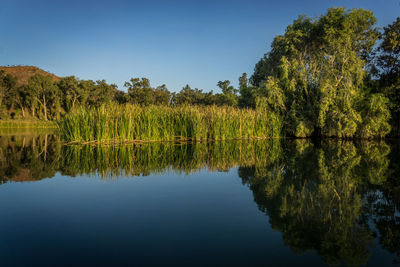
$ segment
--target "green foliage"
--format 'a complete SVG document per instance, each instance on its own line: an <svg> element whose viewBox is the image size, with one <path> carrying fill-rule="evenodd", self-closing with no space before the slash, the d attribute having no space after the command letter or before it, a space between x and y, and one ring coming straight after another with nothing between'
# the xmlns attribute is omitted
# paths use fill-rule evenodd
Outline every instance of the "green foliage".
<svg viewBox="0 0 400 267"><path fill-rule="evenodd" d="M46 122L49 117L49 108L54 107L59 105L59 99L60 101L58 89L52 77L48 76L44 76L39 74L35 74L35 75L29 78L28 86L27 88L28 100L33 113L39 104L39 108L43 113L42 117Z"/></svg>
<svg viewBox="0 0 400 267"><path fill-rule="evenodd" d="M241 77L239 79L239 90L238 105L241 107L248 107L255 108L256 104L256 98L258 97L257 92L257 88L253 86L250 85L246 73L243 73Z"/></svg>
<svg viewBox="0 0 400 267"><path fill-rule="evenodd" d="M208 93L203 92L202 90L196 88L192 89L189 85L185 85L180 92L172 94L172 103L177 106L182 105L212 105L216 103L216 101L215 96L214 96L212 91Z"/></svg>
<svg viewBox="0 0 400 267"><path fill-rule="evenodd" d="M149 79L145 78L131 78L130 82L126 82L124 86L128 88L128 101L135 104L139 104L144 106L153 105L170 105L170 93L165 85L158 86L157 88L151 88Z"/></svg>
<svg viewBox="0 0 400 267"><path fill-rule="evenodd" d="M0 118L4 117L4 108L11 109L13 108L16 103L19 103L19 97L17 91L17 79L11 75L9 74L5 75L4 71L0 69Z"/></svg>
<svg viewBox="0 0 400 267"><path fill-rule="evenodd" d="M75 107L80 105L85 104L90 92L93 91L92 88L87 88L86 85L88 84L79 80L73 76L63 78L58 81L58 86L64 96L64 101L63 105L64 109L68 112L74 110Z"/></svg>
<svg viewBox="0 0 400 267"><path fill-rule="evenodd" d="M381 42L376 52L375 61L376 61L375 68L377 69L379 80L377 91L382 93L390 99L390 108L392 119L393 131L394 129L393 135L400 136L400 17L398 17L396 21L384 28L384 31L381 37Z"/></svg>
<svg viewBox="0 0 400 267"><path fill-rule="evenodd" d="M114 84L107 84L105 80L99 80L97 81L96 81L95 85L90 85L91 89L91 91L89 91L89 95L87 101L88 104L95 107L98 107L103 104L111 102L114 98L114 96L117 90L117 86ZM91 81L88 82L92 83Z"/></svg>
<svg viewBox="0 0 400 267"><path fill-rule="evenodd" d="M231 107L222 107L212 106L208 107L194 106L180 106L176 107L156 106L144 106L126 104L128 105L104 105L99 108L82 108L75 112L67 115L58 123L64 140L71 141L88 142L92 141L103 142L150 141L162 141L185 140L202 141L236 139L245 139L275 137L280 137L281 122L279 117L267 110L240 109Z"/></svg>
<svg viewBox="0 0 400 267"><path fill-rule="evenodd" d="M237 94L238 90L236 89L231 85L229 80L224 80L226 81L220 81L217 83L218 87L222 90L222 94L218 94L216 95L217 99L217 104L220 105L237 106L238 104L238 99Z"/></svg>
<svg viewBox="0 0 400 267"><path fill-rule="evenodd" d="M267 97L271 110L284 117L286 134L298 137L308 137L312 135L345 138L355 137L362 133L362 137L381 137L386 134L388 116L385 112L385 102L369 96L364 90L364 82L367 74L365 70L365 59L370 52L379 35L375 25L376 20L371 11L360 9L354 9L347 11L343 8L330 8L326 14L315 20L304 16L300 17L287 27L285 34L274 39L269 53L257 64L251 81L258 86L261 94ZM378 100L380 107L374 109L375 117L381 118L374 123L364 122L361 115L363 106L359 104L370 98L374 106ZM365 131L356 131L363 127Z"/></svg>
<svg viewBox="0 0 400 267"><path fill-rule="evenodd" d="M368 138L372 136L382 138L390 133L391 127L389 123L390 113L388 106L389 106L389 100L381 95L373 94L366 101L362 115L363 120L361 125L359 125L359 131L358 135L363 138Z"/></svg>

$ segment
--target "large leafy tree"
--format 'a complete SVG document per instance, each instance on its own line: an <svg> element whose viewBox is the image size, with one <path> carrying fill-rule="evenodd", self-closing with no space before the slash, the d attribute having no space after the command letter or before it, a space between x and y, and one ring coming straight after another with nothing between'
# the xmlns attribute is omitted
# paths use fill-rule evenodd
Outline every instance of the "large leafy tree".
<svg viewBox="0 0 400 267"><path fill-rule="evenodd" d="M128 94L131 102L143 105L149 105L153 103L154 101L154 97L152 88L151 88L149 79L145 78L131 78L130 81L125 83L125 87L129 88L128 89Z"/></svg>
<svg viewBox="0 0 400 267"><path fill-rule="evenodd" d="M385 27L381 38L381 42L377 50L376 57L376 66L378 71L379 79L378 87L380 91L390 99L390 108L392 116L392 121L394 126L396 135L400 135L400 16L393 23Z"/></svg>
<svg viewBox="0 0 400 267"><path fill-rule="evenodd" d="M90 105L95 106L99 106L105 103L112 101L117 91L117 85L113 84L107 84L105 80L98 80L95 82L89 80L84 86L88 88L84 91L88 90L89 94L86 101Z"/></svg>
<svg viewBox="0 0 400 267"><path fill-rule="evenodd" d="M365 89L364 83L367 73L365 69L367 56L371 51L379 35L378 31L375 25L376 20L371 11L360 9L330 8L326 14L317 19L301 16L287 27L285 34L274 39L270 52L257 64L251 81L260 88L260 94L267 98L270 108L276 112L283 115L287 134L299 137L305 137L314 135L333 136L345 138L363 134L365 138L373 135L384 136L389 130L386 102L385 98L373 98ZM374 110L383 125L378 125L379 130L365 131L365 127L376 127L362 122L362 111L372 105L363 103L370 101L379 102L379 107ZM376 112L383 109L383 113Z"/></svg>
<svg viewBox="0 0 400 267"><path fill-rule="evenodd" d="M55 83L51 76L47 76L36 74L29 78L27 90L28 90L28 96L33 115L36 108L37 108L38 103L43 113L43 119L47 121L49 118L49 109L52 105L56 105L59 100L60 94L59 96L58 88Z"/></svg>
<svg viewBox="0 0 400 267"><path fill-rule="evenodd" d="M170 104L171 94L165 84L162 85L157 87L153 90L154 100L154 104L159 105L164 105L166 106Z"/></svg>
<svg viewBox="0 0 400 267"><path fill-rule="evenodd" d="M165 84L162 85L155 88L151 87L149 79L145 78L131 78L130 81L125 83L125 87L129 88L128 89L128 99L130 102L142 105L169 105L170 103L171 94L167 88Z"/></svg>
<svg viewBox="0 0 400 267"><path fill-rule="evenodd" d="M259 95L259 91L257 86L253 86L253 85L249 83L249 81L247 77L247 73L243 73L241 77L239 77L239 90L238 105L243 108L244 107L250 107L255 108L256 106L256 99Z"/></svg>
<svg viewBox="0 0 400 267"><path fill-rule="evenodd" d="M62 93L64 97L64 109L67 111L73 110L77 105L84 104L89 94L92 90L87 88L81 84L82 82L78 80L75 76L69 76L61 79L60 80L57 84Z"/></svg>
<svg viewBox="0 0 400 267"><path fill-rule="evenodd" d="M223 105L236 106L238 105L238 95L237 97L238 90L234 88L235 87L231 85L229 80L224 80L226 81L218 81L217 86L221 89L222 93L217 95L218 103L219 105Z"/></svg>
<svg viewBox="0 0 400 267"><path fill-rule="evenodd" d="M200 89L197 88L193 89L188 85L187 85L182 88L182 90L177 93L173 93L172 96L172 103L175 105L182 105L186 104L193 105L211 105L216 103L216 98L212 91L210 92L204 92Z"/></svg>
<svg viewBox="0 0 400 267"><path fill-rule="evenodd" d="M5 105L8 109L12 109L17 101L18 103L18 99L16 93L16 92L18 88L17 83L17 78L13 76L10 74L5 74L5 72L4 71L0 71L0 111L1 113Z"/></svg>
<svg viewBox="0 0 400 267"><path fill-rule="evenodd" d="M0 108L2 108L3 103L6 96L8 92L8 88L4 81L5 76L4 71L1 70L0 73Z"/></svg>

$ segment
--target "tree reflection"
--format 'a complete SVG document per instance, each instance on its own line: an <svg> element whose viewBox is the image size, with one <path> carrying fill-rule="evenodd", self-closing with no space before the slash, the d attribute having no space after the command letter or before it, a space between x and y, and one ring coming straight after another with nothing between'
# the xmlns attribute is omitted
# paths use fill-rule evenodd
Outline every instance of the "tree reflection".
<svg viewBox="0 0 400 267"><path fill-rule="evenodd" d="M393 143L391 147L392 147L388 174L386 182L384 183L374 191L370 192L369 197L370 206L368 216L370 216L379 234L379 241L383 248L396 256L394 263L400 264L400 214L399 210L400 204L400 143Z"/></svg>
<svg viewBox="0 0 400 267"><path fill-rule="evenodd" d="M60 145L57 141L56 136L44 134L42 135L25 135L0 137L0 184L9 181L32 181L53 177L58 169L61 160Z"/></svg>
<svg viewBox="0 0 400 267"><path fill-rule="evenodd" d="M293 142L285 142L282 157L270 164L267 168L260 170L256 168L240 168L239 173L244 182L249 185L254 194L254 198L260 209L268 215L273 228L282 232L284 242L296 252L301 253L308 250L316 250L323 258L325 262L331 265L337 265L343 262L349 265L358 265L366 263L370 256L369 248L374 238L374 233L363 213L370 203L363 198L371 186L381 186L386 182L389 164L388 155L390 151L389 146L383 143L370 143L356 144L349 142L326 141L315 144L305 140L298 140Z"/></svg>

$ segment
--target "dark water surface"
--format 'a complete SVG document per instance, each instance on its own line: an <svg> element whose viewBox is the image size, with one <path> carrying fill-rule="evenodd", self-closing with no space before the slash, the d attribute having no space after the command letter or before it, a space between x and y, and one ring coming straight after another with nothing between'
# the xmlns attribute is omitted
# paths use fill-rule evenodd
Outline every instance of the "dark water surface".
<svg viewBox="0 0 400 267"><path fill-rule="evenodd" d="M63 146L54 135L7 134L0 137L0 266L129 265L148 265L247 266L252 265L275 266L308 266L345 265L390 266L400 261L400 144L396 142L340 142L331 140L316 142L305 140L277 140L246 142L222 142L210 144L188 144L158 143L117 147Z"/></svg>

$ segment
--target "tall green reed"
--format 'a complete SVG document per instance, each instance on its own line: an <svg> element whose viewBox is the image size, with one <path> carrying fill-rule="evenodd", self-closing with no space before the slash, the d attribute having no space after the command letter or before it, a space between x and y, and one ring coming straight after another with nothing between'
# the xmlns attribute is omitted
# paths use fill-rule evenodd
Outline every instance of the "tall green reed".
<svg viewBox="0 0 400 267"><path fill-rule="evenodd" d="M98 108L81 108L75 112L68 115L58 122L62 137L65 141L76 142L122 143L132 141L174 141L178 140L193 141L227 140L234 139L260 139L280 136L282 122L279 117L268 110L210 106L205 107L197 106L180 106L176 107L158 106L143 107L136 105L126 104L128 105L104 105Z"/></svg>

